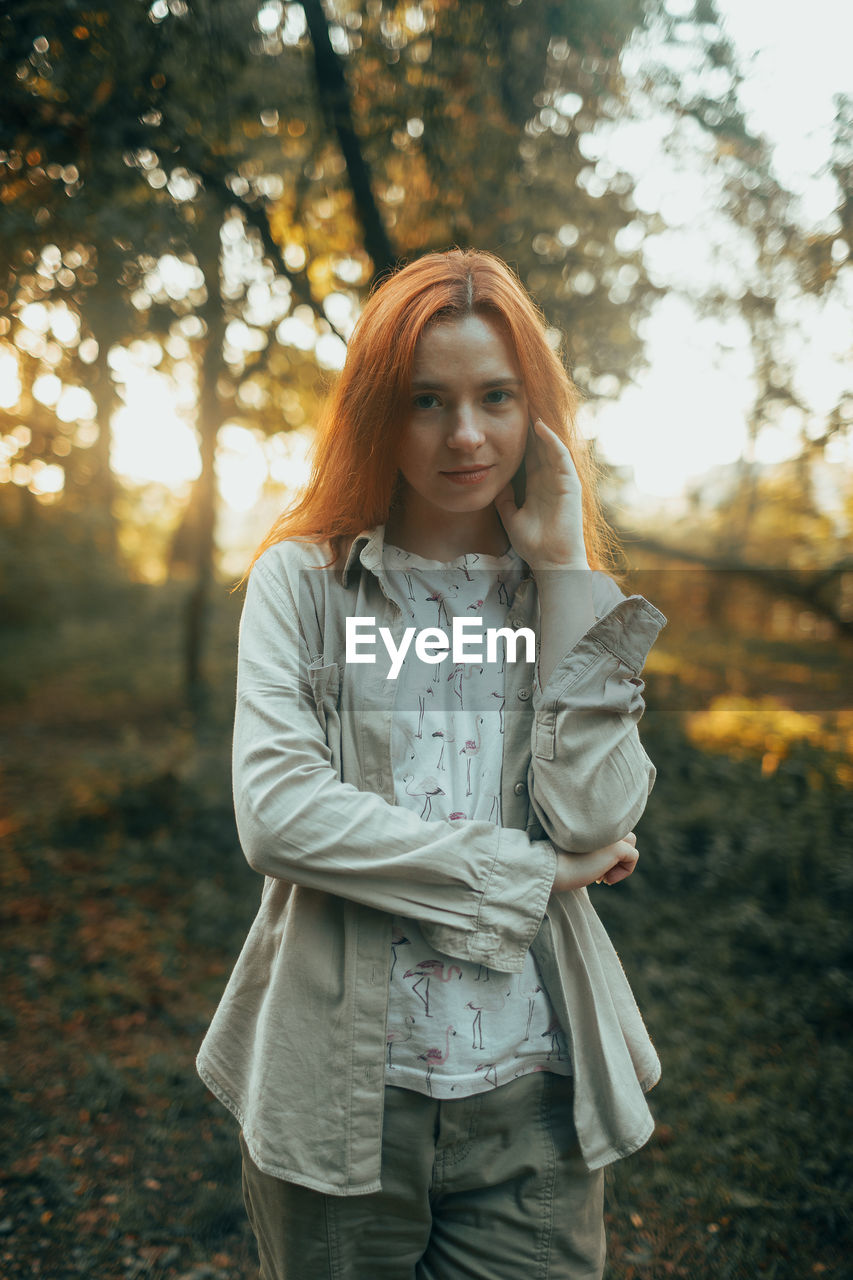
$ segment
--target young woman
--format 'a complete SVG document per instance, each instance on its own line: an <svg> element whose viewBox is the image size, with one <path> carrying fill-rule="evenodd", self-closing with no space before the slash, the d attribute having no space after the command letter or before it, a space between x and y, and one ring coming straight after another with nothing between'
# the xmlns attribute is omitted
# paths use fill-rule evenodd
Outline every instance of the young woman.
<svg viewBox="0 0 853 1280"><path fill-rule="evenodd" d="M608 547L586 455L574 428L575 391L546 338L543 319L512 272L491 254L456 251L422 257L382 283L365 306L320 429L311 478L300 502L277 522L253 562L241 624L233 789L241 843L251 866L266 876L260 908L198 1057L201 1078L240 1121L244 1196L266 1279L435 1280L601 1277L604 1263L603 1167L643 1145L654 1126L643 1094L658 1080L659 1064L614 951L585 888L631 875L638 857L633 831L656 775L638 737L646 653L666 619L641 596L626 597L601 567Z"/></svg>

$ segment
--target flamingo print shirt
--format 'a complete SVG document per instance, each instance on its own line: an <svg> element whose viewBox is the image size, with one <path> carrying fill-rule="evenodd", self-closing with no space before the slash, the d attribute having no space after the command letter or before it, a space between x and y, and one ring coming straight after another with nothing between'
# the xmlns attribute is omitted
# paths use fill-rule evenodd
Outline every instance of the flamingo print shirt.
<svg viewBox="0 0 853 1280"><path fill-rule="evenodd" d="M570 1052L532 952L528 950L522 973L503 973L431 949L415 919L394 916L387 1037L386 1082L442 1099L472 1095L537 1070L571 1074ZM501 780L506 656L503 641L499 641L496 661L454 663L451 655L431 666L416 657L412 645L397 679L391 737L395 801L429 821L464 819L501 823ZM478 618L484 629L506 627L509 605L522 578L523 563L511 546L502 557L468 554L445 564L384 544L384 563L396 600L415 628L438 627L450 637L453 617ZM478 640L468 652L487 651Z"/></svg>

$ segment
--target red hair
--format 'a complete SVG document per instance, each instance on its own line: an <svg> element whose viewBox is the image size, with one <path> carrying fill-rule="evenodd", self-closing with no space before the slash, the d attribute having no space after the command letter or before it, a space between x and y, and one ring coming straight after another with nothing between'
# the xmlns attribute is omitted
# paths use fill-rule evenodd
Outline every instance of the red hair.
<svg viewBox="0 0 853 1280"><path fill-rule="evenodd" d="M582 484L585 544L591 568L602 568L611 561L616 542L603 517L596 493L596 472L587 444L578 434L575 422L579 394L546 337L546 321L516 276L498 257L484 251L458 249L424 256L384 279L371 294L350 338L345 365L322 413L314 446L311 475L299 500L278 518L254 555L252 563L269 547L288 538L330 543L335 564L361 530L387 522L397 481L396 438L408 415L415 348L430 323L475 315L498 323L514 349L525 387L531 418L540 417L562 437L570 450Z"/></svg>

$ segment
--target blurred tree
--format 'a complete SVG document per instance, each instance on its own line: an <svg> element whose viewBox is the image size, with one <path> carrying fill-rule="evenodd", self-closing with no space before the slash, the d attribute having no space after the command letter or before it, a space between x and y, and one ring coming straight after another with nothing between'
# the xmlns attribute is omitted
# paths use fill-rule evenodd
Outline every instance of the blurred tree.
<svg viewBox="0 0 853 1280"><path fill-rule="evenodd" d="M692 273L682 288L698 313L740 319L750 336L755 391L742 458L730 471L723 496L714 480L695 491L689 520L673 523L662 538L658 527L619 530L634 551L738 573L830 620L840 633L849 635L853 624L849 588L853 535L853 521L834 495L830 516L826 489L844 490L844 463L827 461L827 447L849 432L853 421L853 389L846 389L828 411L815 411L804 394L800 374L801 351L806 339L800 314L815 316L807 295L849 307L851 224L853 201L853 112L850 98L838 97L831 171L838 185L838 209L819 233L801 222L796 200L775 175L772 145L749 129L741 102L742 73L722 30L713 2L696 0L692 12L674 18L658 11L648 26L647 92L656 109L674 119L669 145L675 155L704 150L709 162L705 174L710 201L707 220L708 260L716 267L708 281ZM787 463L772 467L756 463L756 446L763 431L798 424L800 452ZM693 39L696 26L703 30L707 53L704 66L669 61L673 52Z"/></svg>
<svg viewBox="0 0 853 1280"><path fill-rule="evenodd" d="M133 336L134 323L118 284L124 255L147 233L156 233L151 212L140 207L137 177L127 167L128 150L140 144L146 127L139 119L137 79L144 82L151 51L130 39L131 14L117 6L82 13L74 3L47 6L18 3L3 7L0 57L6 89L0 111L0 144L3 161L0 179L5 225L1 263L9 319L3 322L4 333L13 338L12 350L28 350L39 369L24 386L25 396L39 375L55 375L65 391L91 381L98 400L98 431L84 406L70 423L83 421L85 430L65 430L59 414L50 429L47 418L19 460L63 459L66 504L90 506L110 541L112 482L109 466L109 415L114 399L104 345ZM98 340L96 378L91 378L92 349L86 337ZM48 331L58 319L66 322L58 339ZM81 447L92 451L84 462L75 456ZM30 419L26 399L17 408ZM34 330L32 319L31 303L39 314Z"/></svg>
<svg viewBox="0 0 853 1280"><path fill-rule="evenodd" d="M73 2L46 8L27 4L12 5L5 11L2 57L12 91L4 101L0 122L4 164L1 192L8 214L5 247L6 300L12 316L3 325L17 347L70 382L81 376L74 354L32 336L33 307L52 318L58 293L95 339L96 365L90 380L96 397L99 431L74 442L91 446L96 465L81 464L62 447L61 425L32 406L30 389L45 372L42 366L24 384L17 416L26 415L29 438L18 445L18 466L24 479L52 451L65 457L66 502L70 501L75 475L85 478L83 498L99 514L111 512L113 492L109 443L110 418L117 396L109 365L109 347L146 333L168 338L176 321L197 310L202 333L213 334L203 345L199 424L202 472L194 493L188 522L194 533L188 555L194 574L187 624L187 686L196 701L200 689L204 607L212 566L215 489L214 464L216 431L222 418L214 406L223 366L224 319L219 284L219 229L223 215L225 174L217 172L215 157L226 150L232 122L230 101L220 88L248 57L253 5L195 4L193 31L164 31L169 6L126 6L113 1L83 15ZM178 259L205 263L195 287L164 286L155 269L166 253ZM214 183L214 199L206 217L198 207L204 189L196 173L165 158L182 150L163 127L167 114L172 130ZM242 39L226 44L223 23L246 22ZM186 4L172 6L179 17L190 17ZM37 263L33 274L19 270L26 263Z"/></svg>
<svg viewBox="0 0 853 1280"><path fill-rule="evenodd" d="M335 92L340 102L342 77L349 97L343 113L354 123L360 157L355 173L349 160L339 184L363 192L356 201L361 225L381 223L398 255L405 258L455 243L492 249L512 263L541 302L554 326L554 343L566 334L568 356L587 394L611 393L626 381L642 350L637 327L657 291L644 273L638 248L646 221L631 201L632 178L595 164L595 129L629 108L619 53L644 20L644 6L599 0L583 5L532 2L524 4L328 4L331 54L341 64ZM306 7L310 29L322 40L322 6L317 0ZM372 174L376 215L367 212L361 173Z"/></svg>
<svg viewBox="0 0 853 1280"><path fill-rule="evenodd" d="M370 281L399 259L453 243L489 247L512 263L541 302L581 387L590 399L618 394L642 361L641 322L662 289L643 259L645 238L664 229L660 216L636 208L633 177L607 161L606 131L635 113L657 111L673 120L673 146L704 143L718 177L722 213L751 245L753 279L706 290L704 305L746 316L755 349L758 380L753 435L777 406L799 402L780 335L776 298L795 287L827 290L834 282L824 263L839 261L838 237L816 246L796 223L787 194L773 176L770 149L749 133L738 101L738 68L710 0L697 0L692 13L674 18L661 0L505 1L311 0L303 5L275 0L104 0L84 11L72 0L46 6L20 0L0 14L0 71L8 88L0 109L0 193L7 227L2 260L7 314L0 340L17 365L23 389L11 419L32 433L14 445L20 467L57 458L66 475L65 503L85 494L99 510L112 504L108 425L116 394L107 348L156 335L162 367L193 357L197 366L201 472L176 539L174 558L193 572L186 650L187 686L201 689L204 603L213 571L216 436L226 419L268 436L310 420ZM100 434L64 425L48 401L33 401L32 389L46 372L70 384L91 382ZM77 316L79 337L66 345L34 334L31 305L59 299ZM758 494L752 470L744 464L738 524L727 525L733 547L753 525ZM849 199L849 127L834 170ZM847 422L843 404L822 433L810 431L813 450ZM626 73L626 50L641 72Z"/></svg>

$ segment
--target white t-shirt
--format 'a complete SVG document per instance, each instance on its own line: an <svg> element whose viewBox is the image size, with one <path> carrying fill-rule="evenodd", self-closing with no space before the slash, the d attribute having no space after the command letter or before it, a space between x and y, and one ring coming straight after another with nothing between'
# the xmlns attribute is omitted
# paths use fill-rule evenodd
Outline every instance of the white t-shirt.
<svg viewBox="0 0 853 1280"><path fill-rule="evenodd" d="M567 1044L530 951L521 974L502 973L436 952L425 941L415 920L395 916L387 1029L386 1082L442 1099L472 1095L534 1071L547 1070L568 1076L572 1070ZM497 661L454 663L451 654L432 667L416 657L412 643L396 682L391 741L396 803L416 811L424 820L463 819L500 823L504 698L504 646L500 641ZM505 626L508 609L522 576L523 563L512 547L501 557L468 554L443 565L385 543L384 560L390 590L411 627L439 627L450 639L453 616L480 619L484 629ZM486 654L485 642L470 647Z"/></svg>

